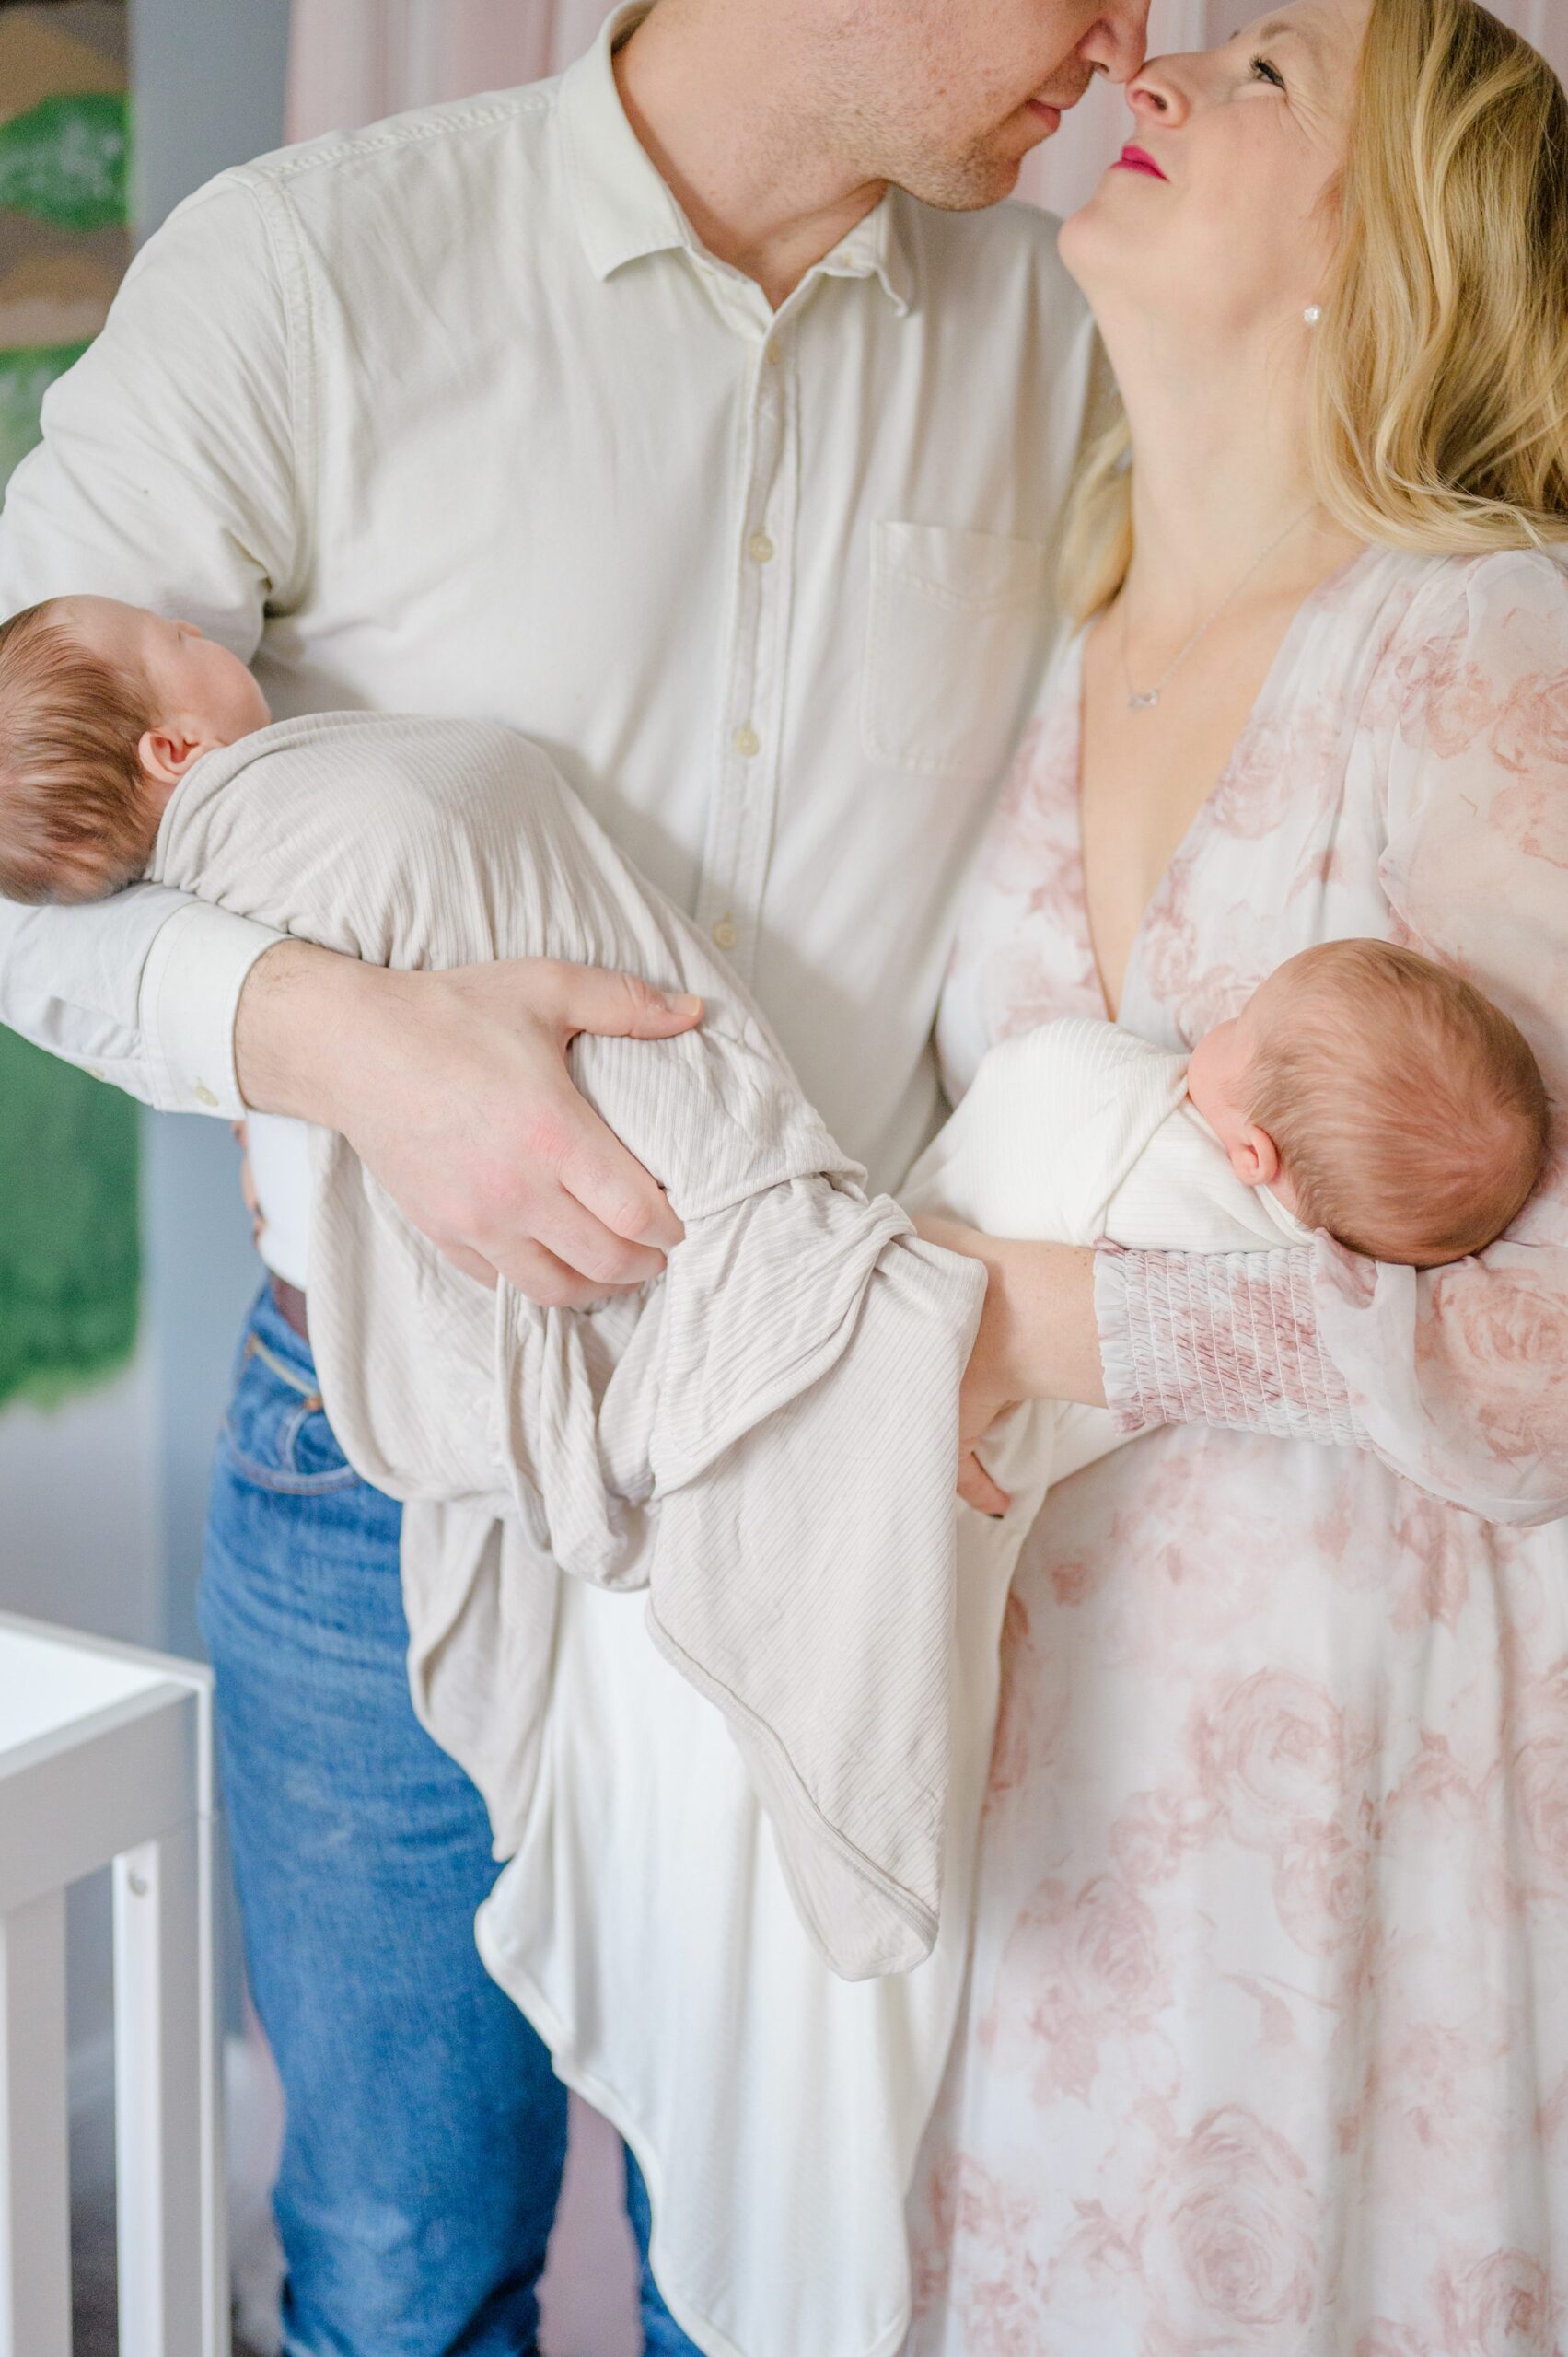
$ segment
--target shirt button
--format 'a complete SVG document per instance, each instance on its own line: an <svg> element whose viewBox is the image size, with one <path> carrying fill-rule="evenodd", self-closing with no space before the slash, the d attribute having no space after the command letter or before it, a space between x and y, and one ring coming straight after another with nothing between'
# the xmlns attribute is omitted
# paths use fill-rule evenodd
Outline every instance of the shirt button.
<svg viewBox="0 0 1568 2357"><path fill-rule="evenodd" d="M776 367L783 365L784 354L781 346L775 342L771 342L766 348L766 358L769 365Z"/></svg>
<svg viewBox="0 0 1568 2357"><path fill-rule="evenodd" d="M738 931L732 918L726 914L714 923L712 928L712 936L716 946L722 950L727 952L735 947L738 939Z"/></svg>
<svg viewBox="0 0 1568 2357"><path fill-rule="evenodd" d="M760 737L750 725L744 725L735 732L733 739L734 748L743 758L749 759L756 757L761 749Z"/></svg>
<svg viewBox="0 0 1568 2357"><path fill-rule="evenodd" d="M218 1097L203 1084L198 1083L194 1087L192 1093L196 1102L207 1108L215 1108L219 1101Z"/></svg>
<svg viewBox="0 0 1568 2357"><path fill-rule="evenodd" d="M761 566L772 561L776 552L773 542L766 532L759 531L752 535L749 544L749 553L754 562Z"/></svg>

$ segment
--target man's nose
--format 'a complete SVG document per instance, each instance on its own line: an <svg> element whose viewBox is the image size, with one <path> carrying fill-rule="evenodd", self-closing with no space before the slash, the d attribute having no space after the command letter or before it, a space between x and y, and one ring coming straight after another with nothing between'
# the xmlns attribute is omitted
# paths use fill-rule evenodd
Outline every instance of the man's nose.
<svg viewBox="0 0 1568 2357"><path fill-rule="evenodd" d="M1115 82L1127 83L1138 72L1145 58L1150 0L1110 0L1079 45L1079 55Z"/></svg>

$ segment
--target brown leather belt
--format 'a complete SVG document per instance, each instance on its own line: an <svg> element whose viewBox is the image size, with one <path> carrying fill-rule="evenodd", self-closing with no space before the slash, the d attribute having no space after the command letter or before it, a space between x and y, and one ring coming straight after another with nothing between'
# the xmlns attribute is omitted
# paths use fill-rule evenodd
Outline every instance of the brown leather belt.
<svg viewBox="0 0 1568 2357"><path fill-rule="evenodd" d="M307 1295L299 1289L274 1275L270 1280L271 1294L277 1311L293 1331L308 1345L309 1338L307 1311Z"/></svg>

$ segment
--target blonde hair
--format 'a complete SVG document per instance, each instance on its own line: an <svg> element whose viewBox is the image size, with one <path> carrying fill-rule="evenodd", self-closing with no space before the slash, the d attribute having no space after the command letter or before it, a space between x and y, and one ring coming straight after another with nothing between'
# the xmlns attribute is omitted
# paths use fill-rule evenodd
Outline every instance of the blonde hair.
<svg viewBox="0 0 1568 2357"><path fill-rule="evenodd" d="M1568 96L1545 59L1474 0L1372 0L1337 201L1342 236L1314 343L1310 386L1310 468L1327 513L1356 539L1432 554L1476 553L1568 540ZM1063 603L1077 621L1086 621L1120 590L1132 554L1132 445L1126 414L1112 392L1108 420L1086 454L1065 525L1062 566Z"/></svg>
<svg viewBox="0 0 1568 2357"><path fill-rule="evenodd" d="M27 903L87 901L110 895L140 876L150 853L157 822L148 802L138 753L139 738L151 721L150 698L139 679L122 675L79 644L59 617L56 600L22 610L0 626L0 897Z"/></svg>
<svg viewBox="0 0 1568 2357"><path fill-rule="evenodd" d="M1510 1225L1540 1178L1549 1153L1551 1119L1546 1090L1532 1051L1514 1023L1467 981L1425 958L1381 941L1352 938L1322 944L1288 961L1289 995L1249 1063L1249 1118L1272 1139L1303 1220L1360 1254L1387 1262L1430 1268L1480 1251Z"/></svg>

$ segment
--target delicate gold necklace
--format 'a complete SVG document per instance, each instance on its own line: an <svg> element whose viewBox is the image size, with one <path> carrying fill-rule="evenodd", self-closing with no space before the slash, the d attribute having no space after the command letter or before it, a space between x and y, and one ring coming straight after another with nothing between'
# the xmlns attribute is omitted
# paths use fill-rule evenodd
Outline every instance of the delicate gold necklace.
<svg viewBox="0 0 1568 2357"><path fill-rule="evenodd" d="M1144 711L1156 706L1167 685L1197 645L1272 555L1315 512L1316 503L1296 516L1258 556L1214 610L1203 620L1152 688L1141 692L1133 686L1129 660L1130 603L1123 590L1121 658L1123 681L1127 691L1127 710Z"/></svg>

